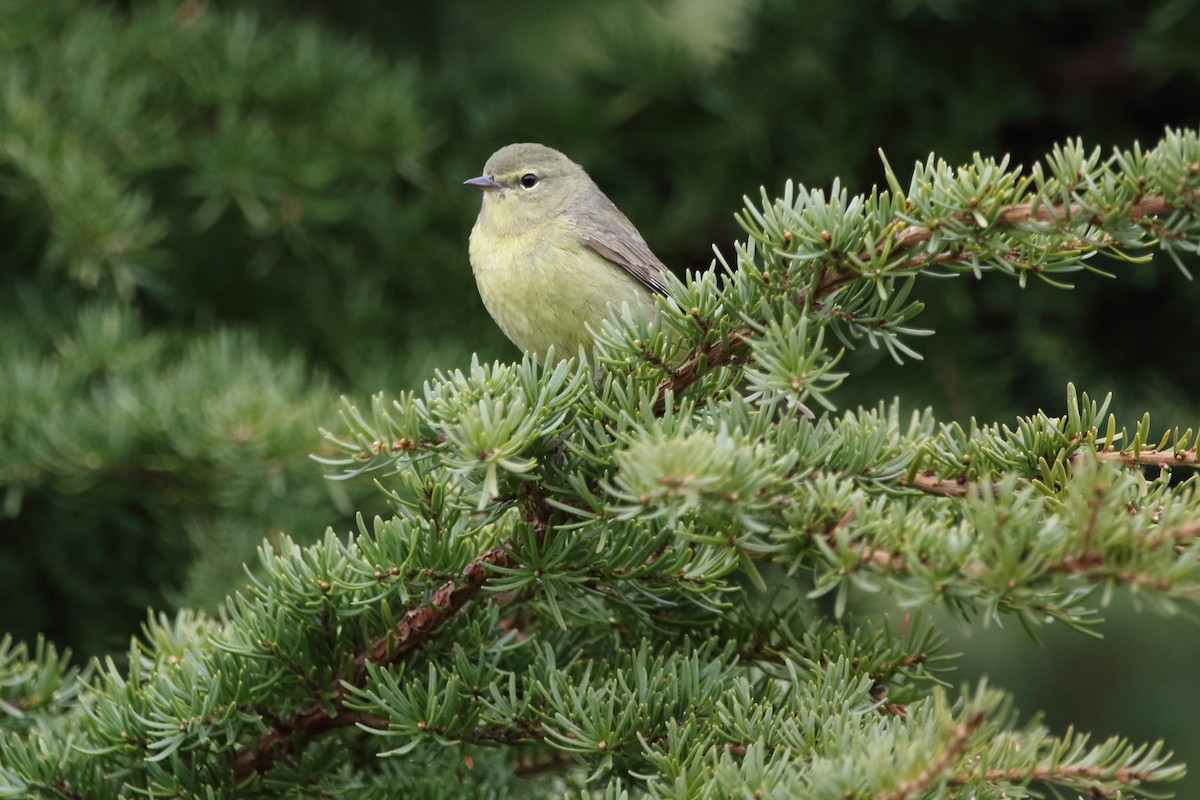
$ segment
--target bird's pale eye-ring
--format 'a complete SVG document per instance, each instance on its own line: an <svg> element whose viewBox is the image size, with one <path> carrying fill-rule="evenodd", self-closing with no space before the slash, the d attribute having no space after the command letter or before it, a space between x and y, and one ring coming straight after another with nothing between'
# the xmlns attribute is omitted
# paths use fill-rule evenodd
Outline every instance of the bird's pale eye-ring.
<svg viewBox="0 0 1200 800"><path fill-rule="evenodd" d="M539 180L538 176L533 173L525 173L520 179L520 184L527 189L531 189L538 184Z"/></svg>

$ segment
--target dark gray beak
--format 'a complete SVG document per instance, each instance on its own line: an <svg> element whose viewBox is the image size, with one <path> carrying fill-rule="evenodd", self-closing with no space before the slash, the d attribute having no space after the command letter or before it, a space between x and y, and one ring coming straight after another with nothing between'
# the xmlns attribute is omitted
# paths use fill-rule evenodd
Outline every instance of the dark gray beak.
<svg viewBox="0 0 1200 800"><path fill-rule="evenodd" d="M481 176L469 179L464 181L464 185L472 186L486 190L494 190L502 188L502 184L496 181L492 176L486 175Z"/></svg>

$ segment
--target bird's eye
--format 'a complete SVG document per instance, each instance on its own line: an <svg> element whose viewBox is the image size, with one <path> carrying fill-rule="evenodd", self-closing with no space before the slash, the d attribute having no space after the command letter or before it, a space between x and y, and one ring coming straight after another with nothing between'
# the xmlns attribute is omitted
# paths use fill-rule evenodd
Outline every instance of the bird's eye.
<svg viewBox="0 0 1200 800"><path fill-rule="evenodd" d="M527 189L530 189L537 185L539 179L537 175L532 173L526 173L520 178L520 182L523 187Z"/></svg>

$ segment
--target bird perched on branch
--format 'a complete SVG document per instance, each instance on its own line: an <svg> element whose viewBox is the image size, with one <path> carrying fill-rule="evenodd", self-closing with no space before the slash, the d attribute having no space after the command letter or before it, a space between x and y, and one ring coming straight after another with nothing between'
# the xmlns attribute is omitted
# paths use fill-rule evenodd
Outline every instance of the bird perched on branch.
<svg viewBox="0 0 1200 800"><path fill-rule="evenodd" d="M517 143L498 150L486 162L482 175L464 182L483 191L482 206L470 236L469 259L485 307L507 337L521 349L544 357L551 345L559 357L574 356L581 346L587 348L611 309L626 306L634 316L645 319L655 314L654 294L665 294L663 279L668 272L633 225L580 166L558 151L537 143Z"/></svg>

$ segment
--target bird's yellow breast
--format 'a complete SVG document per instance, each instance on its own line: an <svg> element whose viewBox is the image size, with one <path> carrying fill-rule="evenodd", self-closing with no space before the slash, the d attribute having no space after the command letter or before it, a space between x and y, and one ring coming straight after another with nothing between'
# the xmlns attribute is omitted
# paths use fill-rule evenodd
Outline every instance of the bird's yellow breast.
<svg viewBox="0 0 1200 800"><path fill-rule="evenodd" d="M652 293L627 271L594 252L565 221L555 218L531 228L518 230L492 225L482 213L471 232L469 247L471 265L484 306L505 334L521 349L543 356L552 344L560 357L574 356L580 347L590 347L591 338L586 329L598 331L612 308L627 304L632 312L643 317L654 312Z"/></svg>

